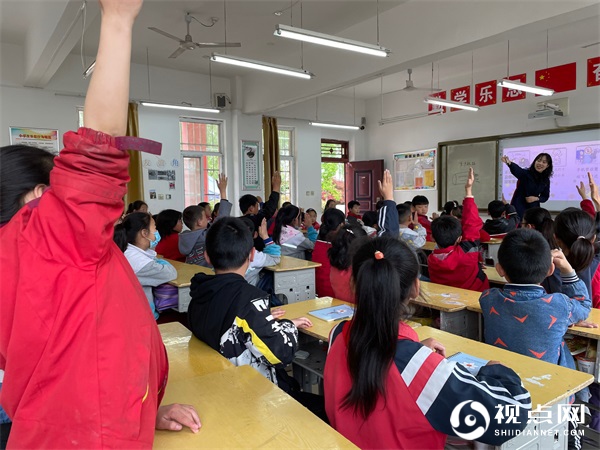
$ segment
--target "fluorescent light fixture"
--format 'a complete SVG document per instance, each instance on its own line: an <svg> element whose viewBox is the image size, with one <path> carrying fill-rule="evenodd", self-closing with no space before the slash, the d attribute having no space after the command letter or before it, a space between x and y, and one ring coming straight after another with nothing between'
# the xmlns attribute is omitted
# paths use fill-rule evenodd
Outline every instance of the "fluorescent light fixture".
<svg viewBox="0 0 600 450"><path fill-rule="evenodd" d="M311 120L310 125L319 127L332 128L342 129L353 130L359 130L361 126L351 125L346 125L333 123L312 121Z"/></svg>
<svg viewBox="0 0 600 450"><path fill-rule="evenodd" d="M211 61L259 70L285 75L306 79L310 79L314 77L314 74L304 70L268 63L235 56L223 55L213 53L210 59Z"/></svg>
<svg viewBox="0 0 600 450"><path fill-rule="evenodd" d="M401 121L410 120L430 116L429 112L424 112L422 113L417 113L405 115L386 118L381 119L378 123L380 126Z"/></svg>
<svg viewBox="0 0 600 450"><path fill-rule="evenodd" d="M442 106L446 107L450 107L460 109L471 111L478 111L480 108L476 105L458 102L442 99L434 97L427 97L424 101L425 103Z"/></svg>
<svg viewBox="0 0 600 450"><path fill-rule="evenodd" d="M88 78L93 72L96 64L96 60L94 60L88 67L84 72L83 75L84 78Z"/></svg>
<svg viewBox="0 0 600 450"><path fill-rule="evenodd" d="M514 80L502 79L496 84L499 86L504 88L517 90L536 94L544 96L550 96L554 94L554 90L547 88L535 86L524 84L520 82Z"/></svg>
<svg viewBox="0 0 600 450"><path fill-rule="evenodd" d="M216 114L221 112L217 109L208 108L196 107L184 105L178 105L159 103L155 102L141 101L140 104L144 106L150 107L154 107L168 109L183 110L201 112L210 113L214 113Z"/></svg>
<svg viewBox="0 0 600 450"><path fill-rule="evenodd" d="M324 34L296 27L279 24L273 34L277 36L311 43L321 45L347 50L380 57L387 57L391 51L383 47L352 40L340 38L336 36Z"/></svg>

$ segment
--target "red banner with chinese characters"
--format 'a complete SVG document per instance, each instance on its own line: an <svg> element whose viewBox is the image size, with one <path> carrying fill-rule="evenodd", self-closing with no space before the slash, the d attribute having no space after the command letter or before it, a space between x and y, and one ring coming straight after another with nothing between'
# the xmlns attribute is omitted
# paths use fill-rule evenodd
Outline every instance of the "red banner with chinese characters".
<svg viewBox="0 0 600 450"><path fill-rule="evenodd" d="M518 90L512 89L502 88L502 102L509 102L518 100L522 100L526 98L526 92ZM505 79L517 81L526 84L527 78L525 73L521 74L507 77Z"/></svg>
<svg viewBox="0 0 600 450"><path fill-rule="evenodd" d="M435 114L446 113L446 107L443 107L438 105L428 104L428 114ZM442 92L433 93L429 94L429 97L439 98L442 99L446 99L446 91L440 91Z"/></svg>
<svg viewBox="0 0 600 450"><path fill-rule="evenodd" d="M535 74L535 84L538 86L553 89L556 93L568 91L576 89L576 62L553 67L536 71Z"/></svg>
<svg viewBox="0 0 600 450"><path fill-rule="evenodd" d="M497 103L497 81L496 80L475 84L474 103L481 107L486 106L493 105Z"/></svg>
<svg viewBox="0 0 600 450"><path fill-rule="evenodd" d="M457 102L464 103L471 103L471 91L470 86L463 86L463 87L452 89L450 92L450 100ZM451 112L461 110L458 108L451 108L450 110Z"/></svg>
<svg viewBox="0 0 600 450"><path fill-rule="evenodd" d="M600 86L600 57L594 57L596 58L591 58L587 60L587 86L589 87L596 86Z"/></svg>

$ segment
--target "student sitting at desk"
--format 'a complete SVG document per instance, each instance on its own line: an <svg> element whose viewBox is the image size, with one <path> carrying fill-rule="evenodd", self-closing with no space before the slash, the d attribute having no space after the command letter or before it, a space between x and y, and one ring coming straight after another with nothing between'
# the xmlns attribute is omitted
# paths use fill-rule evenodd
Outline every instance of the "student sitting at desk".
<svg viewBox="0 0 600 450"><path fill-rule="evenodd" d="M183 229L182 213L172 209L167 209L160 212L156 217L156 227L161 237L160 243L156 246L156 252L164 258L182 262L185 262L186 256L180 253L178 246L179 242L179 235Z"/></svg>
<svg viewBox="0 0 600 450"><path fill-rule="evenodd" d="M429 205L429 200L424 195L418 195L413 198L412 202L412 206L417 213L418 220L422 227L424 227L426 231L426 241L433 241L431 225L431 222L427 216Z"/></svg>
<svg viewBox="0 0 600 450"><path fill-rule="evenodd" d="M312 261L322 265L319 267L315 268L315 288L317 296L321 297L328 296L332 297L335 295L330 280L331 267L328 255L328 251L332 245L331 243L335 238L339 229L345 221L345 216L343 212L335 208L329 208L323 213L321 226L314 247L312 255Z"/></svg>
<svg viewBox="0 0 600 450"><path fill-rule="evenodd" d="M179 235L179 251L186 256L185 262L189 264L196 264L205 267L211 267L204 258L205 248L205 243L208 227L208 219L205 208L196 205L192 205L185 208L183 212L183 221L189 230L185 231ZM223 217L229 216L232 205L226 198L227 178L224 174L220 174L217 184L220 192L220 203L219 214L217 220Z"/></svg>
<svg viewBox="0 0 600 450"><path fill-rule="evenodd" d="M419 296L419 267L415 253L404 243L395 238L379 237L362 244L353 257L352 276L356 294L356 310L352 321L343 321L332 330L330 337L330 349L325 363L324 380L325 405L330 424L339 432L361 448L443 449L447 435L484 430L475 437L485 444L500 445L512 437L500 431L524 430L531 407L531 398L517 374L511 369L491 360L474 375L461 364L447 361L443 345L431 338L420 343L415 331L403 321L409 314L409 299ZM493 418L500 407L516 406L517 423L506 423L491 419L486 430L477 423L477 417L483 426L481 411L469 416L475 420L470 423L459 414L461 406L471 402L487 411L488 417Z"/></svg>
<svg viewBox="0 0 600 450"><path fill-rule="evenodd" d="M473 169L470 168L465 190L465 198L463 204L463 214L460 221L452 216L442 216L432 221L432 235L438 247L428 257L429 276L432 282L465 289L481 291L489 288L489 281L483 270L479 248L479 238L482 221L478 214L477 207L472 194L472 187L475 179Z"/></svg>
<svg viewBox="0 0 600 450"><path fill-rule="evenodd" d="M492 235L504 234L517 228L520 223L520 219L516 212L514 205L506 204L500 200L493 200L488 205L488 212L492 219L487 219L483 226L483 230Z"/></svg>
<svg viewBox="0 0 600 450"><path fill-rule="evenodd" d="M400 230L399 235L400 240L404 241L412 248L416 250L424 246L426 242L427 231L419 222L416 212L411 212L411 208L405 204L398 204L396 208L398 212ZM408 227L412 224L412 228Z"/></svg>
<svg viewBox="0 0 600 450"><path fill-rule="evenodd" d="M573 369L575 365L573 358L563 339L568 327L587 318L591 308L591 302L585 285L578 277L561 250L552 250L540 233L529 229L518 229L507 234L499 248L496 269L500 275L506 277L507 283L503 289L493 288L482 293L480 303L483 313L485 342L489 344L528 356ZM553 273L555 266L559 269L562 279L561 292L547 294L540 284L546 276ZM589 400L589 391L587 387L581 394L583 401Z"/></svg>
<svg viewBox="0 0 600 450"><path fill-rule="evenodd" d="M261 204L256 196L249 194L244 195L238 199L239 207L243 216L247 216L253 220L255 229L257 229L261 226L262 220L264 217L268 222L276 212L279 204L281 183L281 176L279 172L275 172L271 178L272 191L267 201ZM257 237L254 241L254 246L257 250L261 250L264 248L264 244L261 238Z"/></svg>
<svg viewBox="0 0 600 450"><path fill-rule="evenodd" d="M255 249L253 258L250 263L245 275L246 281L254 286L258 286L260 280L265 277L270 277L270 284L271 292L273 289L273 276L271 272L267 272L261 279L260 276L262 268L279 264L281 259L281 248L268 236L266 219L263 218L262 224L258 231L254 229L254 223L252 219L246 216L243 216L239 219L243 221L253 235L253 239L260 237L264 243L264 249L261 251ZM260 286L263 290L268 291L264 286Z"/></svg>
<svg viewBox="0 0 600 450"><path fill-rule="evenodd" d="M307 228L307 238L303 233L297 229L300 223L300 212L299 208L293 205L289 205L280 209L277 214L274 231L272 236L275 243L281 246L282 255L303 259L307 259L304 252L313 250L318 233L312 226L312 220L310 216L305 216L305 224Z"/></svg>
<svg viewBox="0 0 600 450"><path fill-rule="evenodd" d="M366 238L367 234L363 228L358 224L345 223L339 230L328 252L328 256L331 269L330 272L330 282L336 299L342 300L351 303L355 303L354 293L350 282L351 274L352 253L351 247L356 240L362 238Z"/></svg>

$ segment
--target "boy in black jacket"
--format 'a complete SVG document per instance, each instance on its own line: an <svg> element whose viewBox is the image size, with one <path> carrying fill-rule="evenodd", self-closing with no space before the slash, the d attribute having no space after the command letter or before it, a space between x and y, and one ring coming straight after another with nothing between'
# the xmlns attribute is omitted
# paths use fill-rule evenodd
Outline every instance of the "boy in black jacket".
<svg viewBox="0 0 600 450"><path fill-rule="evenodd" d="M520 219L514 206L499 200L493 200L488 205L488 212L491 218L486 221L482 228L490 235L500 234L504 234L516 229L520 222Z"/></svg>
<svg viewBox="0 0 600 450"><path fill-rule="evenodd" d="M284 390L288 390L283 368L291 362L298 347L298 327L305 328L313 326L309 319L303 317L290 320L276 320L285 312L281 311L271 311L269 305L269 295L246 281L244 275L254 254L253 239L248 227L238 218L225 217L210 227L206 239L206 260L214 266L216 275L196 274L191 281L191 300L188 312L189 323L194 335L227 358L235 365L250 365Z"/></svg>

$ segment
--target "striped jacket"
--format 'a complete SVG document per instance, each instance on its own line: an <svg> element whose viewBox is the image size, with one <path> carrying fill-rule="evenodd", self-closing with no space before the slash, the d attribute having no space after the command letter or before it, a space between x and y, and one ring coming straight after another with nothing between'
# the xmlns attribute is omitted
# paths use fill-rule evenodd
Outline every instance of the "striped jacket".
<svg viewBox="0 0 600 450"><path fill-rule="evenodd" d="M491 445L499 445L514 436L515 431L525 429L531 404L530 394L523 386L519 377L513 370L500 364L482 367L476 375L472 375L464 366L455 362L450 362L421 344L415 331L404 323L400 323L396 352L388 373L385 386L386 396L378 400L374 411L365 421L350 408L340 406L352 385L347 364L347 343L349 335L349 322L345 321L332 330L330 338L330 350L326 361L324 377L325 405L327 414L332 426L356 445L363 448L443 449L447 435L461 436L466 439L472 438ZM498 412L508 406L513 410L518 423L498 423L506 421L496 420ZM467 424L474 416L475 424Z"/></svg>

